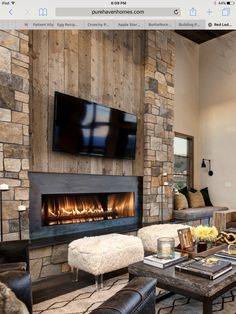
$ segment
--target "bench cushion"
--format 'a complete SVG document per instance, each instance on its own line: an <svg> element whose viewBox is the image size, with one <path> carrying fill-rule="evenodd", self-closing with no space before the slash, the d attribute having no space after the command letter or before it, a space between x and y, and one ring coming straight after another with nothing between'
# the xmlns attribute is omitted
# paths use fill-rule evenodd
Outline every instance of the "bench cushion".
<svg viewBox="0 0 236 314"><path fill-rule="evenodd" d="M94 275L98 275L102 274L126 267L129 265L143 260L144 252L142 242L138 237L118 234L109 234L93 237L86 237L73 241L69 244L68 257L68 262L70 266L85 271Z"/></svg>
<svg viewBox="0 0 236 314"><path fill-rule="evenodd" d="M182 210L173 210L173 218L179 220L184 220L186 221L199 219L210 218L213 216L213 212L221 210L228 210L228 208L226 207L208 206L204 207L196 208L190 208Z"/></svg>

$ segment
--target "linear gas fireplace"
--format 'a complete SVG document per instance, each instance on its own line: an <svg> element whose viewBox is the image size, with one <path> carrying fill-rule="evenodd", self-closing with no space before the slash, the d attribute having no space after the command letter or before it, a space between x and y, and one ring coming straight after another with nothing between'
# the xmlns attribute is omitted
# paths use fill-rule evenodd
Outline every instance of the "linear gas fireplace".
<svg viewBox="0 0 236 314"><path fill-rule="evenodd" d="M42 226L49 226L65 224L80 223L115 219L129 217L133 217L135 213L134 206L134 192L124 192L120 193L104 193L82 194L50 194L42 195Z"/></svg>
<svg viewBox="0 0 236 314"><path fill-rule="evenodd" d="M142 218L142 181L140 177L124 176L84 175L74 174L37 173L30 173L30 209L29 213L30 231L30 236L31 240L39 240L43 238L57 243L58 237L62 238L66 236L77 238L82 236L93 235L115 232L127 232L135 230Z"/></svg>

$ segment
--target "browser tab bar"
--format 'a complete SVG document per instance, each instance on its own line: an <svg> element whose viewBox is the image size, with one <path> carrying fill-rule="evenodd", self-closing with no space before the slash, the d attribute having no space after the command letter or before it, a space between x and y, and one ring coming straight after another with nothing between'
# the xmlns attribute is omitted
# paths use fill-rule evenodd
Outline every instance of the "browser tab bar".
<svg viewBox="0 0 236 314"><path fill-rule="evenodd" d="M57 24L59 28L78 27L95 27L96 23L99 28L109 28L122 27L121 24L126 29L134 29L143 27L156 29L161 28L166 29L170 29L174 27L182 29L236 29L236 6L235 1L209 1L201 2L194 0L185 0L181 1L171 0L159 0L158 3L154 0L148 0L143 3L136 4L138 2L133 0L121 1L111 1L88 0L85 2L74 0L69 0L63 3L62 0L53 0L50 2L36 0L30 2L26 0L16 0L12 2L8 1L0 1L0 28L14 28L16 21L23 21L22 25L26 28L34 22L38 26L39 20L43 21L42 28L53 28ZM122 24L118 23L123 20Z"/></svg>

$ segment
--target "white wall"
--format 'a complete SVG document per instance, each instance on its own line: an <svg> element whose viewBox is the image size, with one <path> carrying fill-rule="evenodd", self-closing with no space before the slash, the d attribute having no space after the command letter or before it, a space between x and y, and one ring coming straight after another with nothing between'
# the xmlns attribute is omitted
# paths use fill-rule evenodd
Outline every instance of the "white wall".
<svg viewBox="0 0 236 314"><path fill-rule="evenodd" d="M174 131L194 136L194 187L199 188L200 186L200 174L199 170L201 157L200 153L199 136L199 114L200 116L199 107L199 45L175 33L175 39L176 49L174 77L175 95L175 103L174 112L175 116L174 121Z"/></svg>
<svg viewBox="0 0 236 314"><path fill-rule="evenodd" d="M200 63L199 74L199 89L200 119L199 121L201 148L203 158L211 159L214 175L210 178L205 169L201 169L201 185L209 186L210 195L214 204L219 205L225 205L231 208L236 208L236 31L233 32L200 45L199 56Z"/></svg>

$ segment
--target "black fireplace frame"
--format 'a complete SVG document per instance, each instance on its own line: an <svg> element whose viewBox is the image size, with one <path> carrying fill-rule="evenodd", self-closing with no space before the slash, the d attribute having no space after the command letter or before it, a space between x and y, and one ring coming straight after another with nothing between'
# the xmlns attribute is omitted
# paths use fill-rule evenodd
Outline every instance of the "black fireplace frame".
<svg viewBox="0 0 236 314"><path fill-rule="evenodd" d="M84 236L102 234L114 232L128 232L138 228L142 219L142 178L134 176L87 175L83 174L48 173L31 172L29 173L30 183L30 209L29 214L30 236L31 240L50 238L55 242L57 242L55 238L64 238L70 236L71 238L76 238ZM134 192L135 212L134 217L131 217L91 222L50 226L42 226L41 210L42 204L41 195L46 194L97 193L102 193L104 192L110 193L123 192Z"/></svg>

